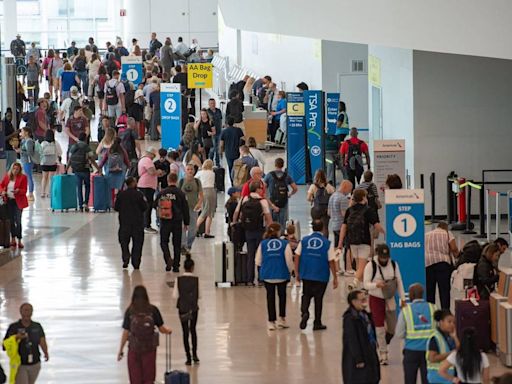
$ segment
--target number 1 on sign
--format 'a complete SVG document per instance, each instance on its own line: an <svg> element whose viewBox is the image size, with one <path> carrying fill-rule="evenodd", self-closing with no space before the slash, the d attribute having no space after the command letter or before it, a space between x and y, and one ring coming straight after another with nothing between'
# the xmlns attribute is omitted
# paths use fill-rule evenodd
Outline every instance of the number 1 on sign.
<svg viewBox="0 0 512 384"><path fill-rule="evenodd" d="M417 228L417 224L416 219L412 215L407 213L403 213L398 215L393 221L393 229L396 234L401 237L408 237L415 233Z"/></svg>
<svg viewBox="0 0 512 384"><path fill-rule="evenodd" d="M406 233L407 233L407 218L403 218L401 221L403 224L403 232Z"/></svg>

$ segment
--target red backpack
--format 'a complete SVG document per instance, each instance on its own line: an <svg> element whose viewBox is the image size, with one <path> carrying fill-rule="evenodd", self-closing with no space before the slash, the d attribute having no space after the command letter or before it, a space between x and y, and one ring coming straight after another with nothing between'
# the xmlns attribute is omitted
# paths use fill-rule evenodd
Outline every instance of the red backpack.
<svg viewBox="0 0 512 384"><path fill-rule="evenodd" d="M159 199L158 206L158 214L159 218L169 220L173 218L172 207L172 200L167 197L163 196Z"/></svg>

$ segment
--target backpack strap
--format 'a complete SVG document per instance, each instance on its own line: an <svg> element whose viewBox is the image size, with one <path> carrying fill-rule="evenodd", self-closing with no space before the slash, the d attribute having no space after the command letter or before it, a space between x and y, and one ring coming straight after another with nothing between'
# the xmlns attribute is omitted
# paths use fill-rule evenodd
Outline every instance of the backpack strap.
<svg viewBox="0 0 512 384"><path fill-rule="evenodd" d="M372 276L371 281L373 281L376 275L377 270L377 266L375 261L372 258L371 262L372 266Z"/></svg>

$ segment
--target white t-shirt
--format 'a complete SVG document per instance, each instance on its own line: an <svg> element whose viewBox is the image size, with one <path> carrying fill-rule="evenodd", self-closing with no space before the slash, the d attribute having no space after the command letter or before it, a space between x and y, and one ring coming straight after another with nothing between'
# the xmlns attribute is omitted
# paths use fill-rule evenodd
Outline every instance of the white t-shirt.
<svg viewBox="0 0 512 384"><path fill-rule="evenodd" d="M215 184L215 173L211 170L201 170L199 171L198 171L195 177L199 179L203 188L214 188Z"/></svg>
<svg viewBox="0 0 512 384"><path fill-rule="evenodd" d="M446 360L453 366L455 367L457 372L457 376L462 382L470 384L477 383L482 383L481 371L475 375L467 378L462 375L462 370L461 366L457 362L456 351L449 354ZM486 354L482 352L481 355L481 370L489 367L489 362L488 358Z"/></svg>
<svg viewBox="0 0 512 384"><path fill-rule="evenodd" d="M14 180L10 180L7 187L7 194L8 198L14 199L15 198L14 194L15 182Z"/></svg>

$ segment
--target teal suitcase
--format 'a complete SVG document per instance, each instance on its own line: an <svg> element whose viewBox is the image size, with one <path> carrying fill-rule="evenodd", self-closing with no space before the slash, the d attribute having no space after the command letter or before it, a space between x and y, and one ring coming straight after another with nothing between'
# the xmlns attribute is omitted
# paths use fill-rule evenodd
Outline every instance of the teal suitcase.
<svg viewBox="0 0 512 384"><path fill-rule="evenodd" d="M56 175L52 178L51 199L51 207L52 211L58 210L62 211L72 209L77 209L77 186L76 179L75 175L71 174L64 174L60 175Z"/></svg>

